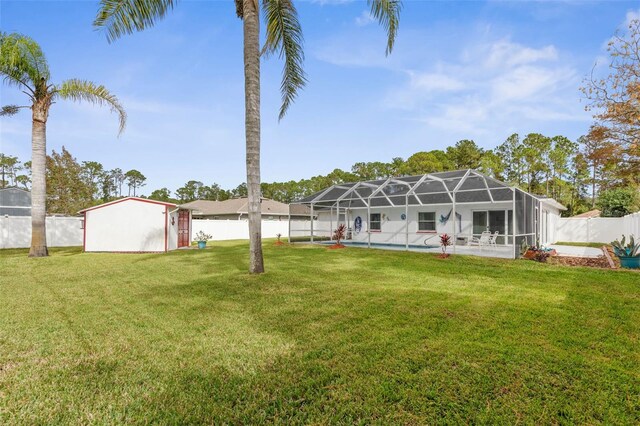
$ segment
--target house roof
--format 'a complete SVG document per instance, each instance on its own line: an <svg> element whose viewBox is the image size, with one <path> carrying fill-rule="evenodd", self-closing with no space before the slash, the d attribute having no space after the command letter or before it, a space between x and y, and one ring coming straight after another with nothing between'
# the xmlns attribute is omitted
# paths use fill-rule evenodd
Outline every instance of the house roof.
<svg viewBox="0 0 640 426"><path fill-rule="evenodd" d="M31 195L29 191L24 189L15 187L5 188L0 189L0 206L9 207L31 207Z"/></svg>
<svg viewBox="0 0 640 426"><path fill-rule="evenodd" d="M120 199L87 208L79 211L78 213L82 213L93 210L109 206L115 204L127 201L136 201L149 203L154 204L164 205L170 207L177 207L177 205L172 203L164 202L150 199L135 197L125 197Z"/></svg>
<svg viewBox="0 0 640 426"><path fill-rule="evenodd" d="M248 214L248 202L247 198L236 198L223 201L199 200L183 204L179 207L192 209L194 214L206 216L217 215L223 215ZM261 207L262 215L277 215L284 216L290 214L289 205L270 199L262 198L261 203ZM291 215L303 215L308 213L300 209L291 209Z"/></svg>
<svg viewBox="0 0 640 426"><path fill-rule="evenodd" d="M566 207L554 199L552 198L538 198L541 202L546 204L559 210L563 211L567 210L567 207Z"/></svg>
<svg viewBox="0 0 640 426"><path fill-rule="evenodd" d="M577 215L572 216L572 218L591 218L600 217L601 213L601 211L597 209L593 209L595 210L588 211Z"/></svg>

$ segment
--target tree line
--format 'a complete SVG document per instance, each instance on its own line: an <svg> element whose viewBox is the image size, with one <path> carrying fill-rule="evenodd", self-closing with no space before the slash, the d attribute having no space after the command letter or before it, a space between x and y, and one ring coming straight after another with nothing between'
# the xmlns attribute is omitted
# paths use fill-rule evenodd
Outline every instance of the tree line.
<svg viewBox="0 0 640 426"><path fill-rule="evenodd" d="M620 146L609 140L596 137L591 132L575 141L563 136L547 136L533 132L523 137L515 133L493 149L483 149L472 140L461 140L443 150L420 151L405 159L396 157L387 162L357 162L347 171L337 168L330 173L296 181L261 183L262 196L285 203L289 203L335 184L472 168L537 195L554 198L567 207L566 215L574 215L599 206L605 216L620 216L640 209L638 195L640 184L640 162L628 161L628 157L620 154ZM140 188L146 185L146 177L136 169L124 172L119 168L109 170L97 161L77 161L64 146L60 153L54 151L47 158L47 204L49 213L75 214L78 210L127 195L139 195ZM248 195L245 182L232 189L225 189L216 183L208 185L196 180L190 180L173 192L167 188L154 189L147 198L166 202L183 203L199 200L214 200L221 201ZM20 163L17 158L0 153L0 174L3 186L12 185L28 188L29 176L28 163Z"/></svg>
<svg viewBox="0 0 640 426"><path fill-rule="evenodd" d="M79 161L63 146L60 152L52 151L51 155L46 155L46 170L45 174L47 186L46 193L47 213L52 214L63 214L72 215L87 207L117 199L126 195L137 196L140 188L146 185L146 177L139 171L134 169L124 172L121 168L107 169L99 161ZM15 187L29 190L31 182L31 162L21 162L18 157L0 153L0 188Z"/></svg>

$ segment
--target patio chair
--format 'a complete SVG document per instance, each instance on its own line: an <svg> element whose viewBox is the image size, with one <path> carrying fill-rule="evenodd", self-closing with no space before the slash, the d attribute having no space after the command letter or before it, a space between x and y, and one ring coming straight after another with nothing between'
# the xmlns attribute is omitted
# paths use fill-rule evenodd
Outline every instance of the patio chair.
<svg viewBox="0 0 640 426"><path fill-rule="evenodd" d="M491 235L490 233L490 239L489 243L491 247L497 248L497 239L499 235L499 231L497 231Z"/></svg>
<svg viewBox="0 0 640 426"><path fill-rule="evenodd" d="M480 237L473 237L470 243L472 245L477 245L481 247L485 246L490 245L491 237L491 232L489 231L483 231Z"/></svg>

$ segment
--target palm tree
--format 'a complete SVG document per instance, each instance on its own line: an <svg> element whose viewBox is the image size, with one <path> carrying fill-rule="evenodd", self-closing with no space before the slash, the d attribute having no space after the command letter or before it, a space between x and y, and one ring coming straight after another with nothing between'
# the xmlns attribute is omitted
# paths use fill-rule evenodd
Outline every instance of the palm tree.
<svg viewBox="0 0 640 426"><path fill-rule="evenodd" d="M29 37L16 33L8 34L0 31L0 76L4 77L4 83L15 86L27 95L31 104L24 106L12 105L1 106L0 116L13 115L23 108L29 108L32 112L32 206L31 210L32 222L32 238L29 257L42 257L48 255L46 239L46 125L50 107L58 99L77 101L86 101L99 105L107 105L119 115L120 133L125 129L126 113L116 97L110 93L105 87L86 80L70 79L58 84L50 83L50 73L46 59L39 45Z"/></svg>
<svg viewBox="0 0 640 426"><path fill-rule="evenodd" d="M283 118L298 92L307 83L303 65L304 60L302 31L298 19L297 11L292 0L262 0L262 6L266 28L266 42L264 47L260 50L259 39L260 16L258 0L235 0L237 15L243 22L245 86L245 125L250 251L249 272L254 273L263 273L264 269L261 240L260 172L260 54L270 55L276 53L285 60L281 86L282 101L279 118ZM163 18L176 4L178 0L101 0L101 6L94 23L95 27L107 29L107 37L110 42L124 35L143 30L154 25L156 21ZM386 29L388 36L386 54L390 53L393 47L398 27L401 0L368 0L372 15Z"/></svg>

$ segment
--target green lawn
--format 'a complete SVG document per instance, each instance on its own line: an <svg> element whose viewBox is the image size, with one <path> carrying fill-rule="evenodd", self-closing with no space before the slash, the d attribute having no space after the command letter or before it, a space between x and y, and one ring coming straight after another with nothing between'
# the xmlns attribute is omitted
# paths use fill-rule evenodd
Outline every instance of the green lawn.
<svg viewBox="0 0 640 426"><path fill-rule="evenodd" d="M28 259L24 250L0 251L0 424L112 424L263 423L422 424L426 423L639 424L640 412L640 275L632 272L560 267L532 262L462 257L439 259L434 255L353 248L333 250L305 245L276 247L266 242L266 275L247 275L247 243L229 241L204 250L179 251L164 255L84 254L77 249L54 249L47 259Z"/></svg>
<svg viewBox="0 0 640 426"><path fill-rule="evenodd" d="M604 246L608 246L611 244L609 243L592 242L590 243L583 242L585 243L575 242L559 242L554 244L559 245L571 246L582 247L601 248Z"/></svg>

